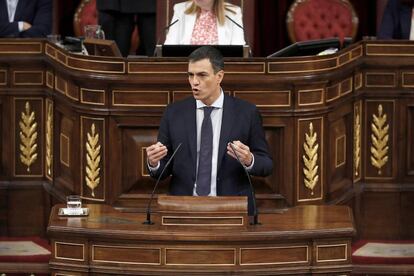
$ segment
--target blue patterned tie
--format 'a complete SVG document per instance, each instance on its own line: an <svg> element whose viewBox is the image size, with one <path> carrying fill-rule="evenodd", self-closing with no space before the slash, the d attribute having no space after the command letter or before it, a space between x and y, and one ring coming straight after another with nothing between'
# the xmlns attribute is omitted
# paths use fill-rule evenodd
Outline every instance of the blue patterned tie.
<svg viewBox="0 0 414 276"><path fill-rule="evenodd" d="M210 194L212 162L213 136L213 132L211 118L211 113L214 107L210 107L206 106L204 109L204 118L202 123L201 132L201 137L199 159L198 170L196 188L197 195L202 196L206 196Z"/></svg>

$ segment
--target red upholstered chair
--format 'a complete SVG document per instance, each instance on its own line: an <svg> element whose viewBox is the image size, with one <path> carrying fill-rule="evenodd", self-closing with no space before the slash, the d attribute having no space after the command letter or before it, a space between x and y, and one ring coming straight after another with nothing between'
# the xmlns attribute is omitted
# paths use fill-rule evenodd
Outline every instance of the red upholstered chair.
<svg viewBox="0 0 414 276"><path fill-rule="evenodd" d="M89 25L93 25L98 24L98 12L96 9L96 0L82 0L76 10L73 21L74 34L77 36L84 36L84 26ZM138 30L136 26L132 35L130 51L131 54L135 54L139 44Z"/></svg>
<svg viewBox="0 0 414 276"><path fill-rule="evenodd" d="M355 38L358 26L358 18L352 5L348 0L295 0L288 12L286 21L289 35L292 42L320 39L334 37L338 37L342 42L345 36Z"/></svg>

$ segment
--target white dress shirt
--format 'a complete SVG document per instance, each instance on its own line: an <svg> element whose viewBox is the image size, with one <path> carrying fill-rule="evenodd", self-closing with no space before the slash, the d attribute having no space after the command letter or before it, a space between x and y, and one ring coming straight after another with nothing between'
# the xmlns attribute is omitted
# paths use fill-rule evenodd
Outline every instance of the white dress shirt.
<svg viewBox="0 0 414 276"><path fill-rule="evenodd" d="M14 22L15 15L18 3L18 0L6 0L7 4L8 13L9 19L9 23ZM20 32L23 31L23 22L19 21L18 23L18 27Z"/></svg>

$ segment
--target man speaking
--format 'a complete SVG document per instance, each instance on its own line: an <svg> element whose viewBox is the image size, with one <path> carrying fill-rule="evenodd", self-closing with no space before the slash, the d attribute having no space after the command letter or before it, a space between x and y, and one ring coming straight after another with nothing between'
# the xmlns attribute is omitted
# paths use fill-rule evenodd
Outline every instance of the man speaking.
<svg viewBox="0 0 414 276"><path fill-rule="evenodd" d="M216 196L249 196L249 214L252 214L251 191L249 181L244 172L246 168L249 174L257 176L268 176L272 171L272 160L268 151L268 146L264 136L260 114L254 105L245 101L224 94L221 85L224 75L224 64L223 57L217 49L211 46L202 46L189 55L188 78L194 96L169 105L166 109L160 124L158 142L150 146L146 149L151 176L157 179L171 155L177 147L181 145L170 165L166 169L162 177L172 176L169 188L171 195ZM238 162L237 156L245 168Z"/></svg>

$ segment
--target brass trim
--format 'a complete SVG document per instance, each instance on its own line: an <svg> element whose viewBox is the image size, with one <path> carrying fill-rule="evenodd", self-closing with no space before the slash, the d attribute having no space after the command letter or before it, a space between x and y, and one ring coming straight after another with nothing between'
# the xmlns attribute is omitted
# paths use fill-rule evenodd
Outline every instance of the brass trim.
<svg viewBox="0 0 414 276"><path fill-rule="evenodd" d="M326 91L325 93L327 94L328 93L328 89L331 88L335 88L333 87L337 86L338 92L336 96L331 98L330 97L329 99L326 94L326 100L325 99L326 103L327 103L331 102L341 97L340 88L340 83L335 83L337 84L327 87L326 87L325 91Z"/></svg>
<svg viewBox="0 0 414 276"><path fill-rule="evenodd" d="M154 91L135 90L112 90L112 105L114 106L139 107L166 107L171 102L170 97L169 91L158 91L152 90ZM125 104L115 103L115 93L140 93L138 92L153 93L166 93L167 95L167 104Z"/></svg>
<svg viewBox="0 0 414 276"><path fill-rule="evenodd" d="M300 198L299 188L301 184L299 181L300 179L299 171L300 165L300 160L301 160L300 156L297 156L297 167L296 184L297 202L306 202L319 200L323 199L323 194L324 183L323 178L324 174L322 173L320 174L320 195L319 197L307 198ZM320 147L320 164L321 166L320 171L323 172L325 170L323 169L324 163L324 122L323 117L313 117L309 118L303 119L298 119L297 122L297 133L301 133L299 128L301 120L302 121L311 121L318 120L322 123L321 124ZM299 145L300 138L298 134L297 139L297 151L299 154L300 150L300 143Z"/></svg>
<svg viewBox="0 0 414 276"><path fill-rule="evenodd" d="M142 62L130 61L132 62L128 62L128 74L168 74L166 73L175 74L187 74L187 71L180 72L178 71L131 71L130 66L136 64L136 65L143 64L147 64L154 65L154 62ZM178 65L183 64L181 65L186 65L189 63L185 62L156 62L157 65L168 64Z"/></svg>
<svg viewBox="0 0 414 276"><path fill-rule="evenodd" d="M242 71L230 71L226 70L225 73L228 74L265 74L266 72L266 63L264 62L225 62L225 66L226 64L227 66L232 64L239 65L261 65L262 67L262 71L255 72L255 71L246 72Z"/></svg>
<svg viewBox="0 0 414 276"><path fill-rule="evenodd" d="M408 71L406 72L402 72L402 84L400 85L404 88L406 87L410 88L414 87L414 84L410 85L406 85L405 82L405 75L414 75L414 72L410 72Z"/></svg>
<svg viewBox="0 0 414 276"><path fill-rule="evenodd" d="M244 266L263 265L270 265L287 264L291 264L308 263L309 261L309 246L307 245L299 246L286 246L266 247L260 247L244 248L240 248L239 254L240 266ZM249 263L243 263L242 260L242 251L245 250L258 250L279 249L290 249L293 248L305 248L306 250L306 261L302 261L284 262L277 262L265 263L261 262Z"/></svg>
<svg viewBox="0 0 414 276"><path fill-rule="evenodd" d="M83 158L82 158L84 151L85 146L84 145L83 133L84 131L84 119L94 121L102 121L102 133L105 134L105 118L92 117L86 116L80 116L80 121L81 129L80 133L81 153L81 166L80 164L81 172L81 198L83 199L87 199L92 201L101 202L105 202L106 198L106 176L105 169L103 169L102 176L103 174L103 179L102 183L103 187L103 198L98 198L88 197L84 195L84 184L84 179L85 177L83 168L84 164ZM102 149L102 153L101 156L105 156L106 151L105 148L105 135L102 135L102 141L101 145L103 145ZM105 158L102 159L103 164L102 168L105 168Z"/></svg>
<svg viewBox="0 0 414 276"><path fill-rule="evenodd" d="M370 149L371 153L370 157L371 165L378 169L378 175L382 174L381 168L387 163L389 159L388 153L389 145L388 147L389 137L389 129L390 125L388 123L387 118L387 114L383 113L383 109L382 104L378 104L378 117L376 114L372 114L371 129L372 133L371 134L371 145Z"/></svg>
<svg viewBox="0 0 414 276"><path fill-rule="evenodd" d="M42 43L40 42L24 42L16 41L10 42L10 41L8 42L0 42L0 45L4 45L2 44L8 45L12 44L25 45L35 45L39 46L39 51L0 51L0 54L5 54L3 53L12 54L41 54L43 51Z"/></svg>
<svg viewBox="0 0 414 276"><path fill-rule="evenodd" d="M315 60L304 60L274 61L270 61L267 63L268 67L267 70L269 74L279 74L298 73L319 72L331 70L338 68L338 57L332 57L328 58L323 58ZM313 68L305 70L295 70L285 71L287 70L279 71L272 71L270 68L271 65L278 64L282 64L303 63L311 63L324 62L333 61L331 60L335 60L335 66L331 66L331 67L317 69Z"/></svg>
<svg viewBox="0 0 414 276"><path fill-rule="evenodd" d="M102 61L98 60L77 58L75 57L65 55L66 57L66 67L76 70L80 71L96 73L103 73L124 74L126 73L125 68L125 62L107 61L109 60ZM116 64L121 65L122 63L122 71L116 71L108 70L104 71L104 70L91 69L87 69L76 67L69 65L69 59L78 60L78 61L95 63L100 64Z"/></svg>
<svg viewBox="0 0 414 276"><path fill-rule="evenodd" d="M48 71L46 71L46 86L52 89L54 89L54 76L52 72Z"/></svg>
<svg viewBox="0 0 414 276"><path fill-rule="evenodd" d="M353 152L353 179L354 183L361 179L361 171L362 173L361 164L361 157L362 139L361 135L362 131L362 101L357 101L359 102L354 103L354 121L353 125L354 131L354 136L353 143L354 147Z"/></svg>
<svg viewBox="0 0 414 276"><path fill-rule="evenodd" d="M0 85L7 85L8 73L8 71L6 70L2 70L4 69L0 70L0 72L4 72L5 78L5 82L0 82Z"/></svg>
<svg viewBox="0 0 414 276"><path fill-rule="evenodd" d="M67 260L80 261L85 261L85 245L83 244L78 243L62 242L55 241L54 244L55 249L54 252L54 258L57 259ZM59 257L57 255L57 244L68 245L81 246L82 248L82 259L73 258Z"/></svg>
<svg viewBox="0 0 414 276"><path fill-rule="evenodd" d="M355 90L359 90L362 87L363 83L363 75L361 71L360 73L359 73L355 75L354 74L355 80Z"/></svg>
<svg viewBox="0 0 414 276"><path fill-rule="evenodd" d="M68 87L68 85L67 80L64 79L55 75L55 80L54 87L55 85L55 90L65 95L67 95ZM62 81L64 84L64 89L66 90L62 90L58 87L57 82L58 84L58 79L62 80Z"/></svg>
<svg viewBox="0 0 414 276"><path fill-rule="evenodd" d="M40 85L38 86L44 85L44 71L31 71L24 70L22 71L13 71L13 75L12 84L16 86L31 85ZM24 82L16 83L16 73L38 73L40 72L41 76L41 82L37 83L33 82Z"/></svg>
<svg viewBox="0 0 414 276"><path fill-rule="evenodd" d="M339 90L340 96L343 96L348 94L352 92L353 84L353 78L351 77L348 78L340 82ZM343 84L346 82L350 82L349 85L349 89L345 91L342 91Z"/></svg>
<svg viewBox="0 0 414 276"><path fill-rule="evenodd" d="M257 107L290 107L291 105L291 90L280 90L264 91L257 90L253 91L235 91L233 92L235 97L237 97L237 93L242 94L262 93L287 93L288 95L288 104L276 104L272 105L256 104Z"/></svg>
<svg viewBox="0 0 414 276"><path fill-rule="evenodd" d="M57 59L56 54L56 49L50 45L49 44L45 44L45 54L51 58L51 59L55 60ZM55 55L53 55L49 53L49 49L53 49L51 50L54 51Z"/></svg>
<svg viewBox="0 0 414 276"><path fill-rule="evenodd" d="M239 216L228 216L222 217L202 216L187 216L183 217L179 216L162 216L162 220L161 223L162 225L177 226L197 226L201 227L210 226L243 226L244 224L244 220L243 216L237 217ZM165 218L170 219L178 218L191 219L230 219L228 218L235 219L241 219L241 223L239 224L235 223L221 224L185 224L165 223L164 220Z"/></svg>
<svg viewBox="0 0 414 276"><path fill-rule="evenodd" d="M393 179L395 170L392 160L390 163L392 167L391 172L392 170L391 176L383 176L379 177L373 176L368 176L367 173L367 167L369 162L364 162L364 179L380 180L389 179ZM367 110L367 107L369 103L392 103L392 109L393 119L391 125L394 126L395 124L395 104L396 100L371 100L367 99L366 101L365 99L365 110ZM366 126L364 129L364 133L365 137L367 137L364 141L365 145L365 149L367 149L368 143L368 139L367 132L368 134L368 129ZM393 149L395 149L395 128L393 127L392 135L393 137L391 144ZM368 112L365 112L364 117L364 121L367 126L368 124ZM391 154L391 158L393 158L395 153Z"/></svg>
<svg viewBox="0 0 414 276"><path fill-rule="evenodd" d="M317 139L317 132L313 128L313 124L311 121L309 124L309 133L305 133L305 140L303 144L303 148L305 153L302 157L304 164L303 170L305 187L311 190L311 196L315 195L313 191L317 184L319 179L319 175L318 171L319 167L318 162L318 153L319 145Z"/></svg>
<svg viewBox="0 0 414 276"><path fill-rule="evenodd" d="M138 172L138 175L140 175L143 177L150 177L150 174L144 174L147 163L147 160L145 160L145 152L147 147L141 147L141 173L139 174ZM138 151L140 151L139 148Z"/></svg>
<svg viewBox="0 0 414 276"><path fill-rule="evenodd" d="M365 79L364 77L365 83L365 87L396 87L396 73L389 72L391 73L385 72L365 72ZM392 75L393 77L393 84L391 85L368 85L367 80L367 76L369 76L370 75Z"/></svg>
<svg viewBox="0 0 414 276"><path fill-rule="evenodd" d="M333 262L342 261L347 261L348 259L348 253L347 255L348 249L348 244L345 243L343 244L322 245L316 245L316 262L319 263ZM338 259L320 260L319 257L319 248L337 247L343 247L344 245L344 256L346 256L342 259Z"/></svg>
<svg viewBox="0 0 414 276"><path fill-rule="evenodd" d="M53 101L49 99L46 99L46 117L45 138L45 164L46 162L45 171L45 175L49 180L53 180L53 143L53 110Z"/></svg>
<svg viewBox="0 0 414 276"><path fill-rule="evenodd" d="M102 263L115 263L128 264L147 265L161 265L162 256L161 252L161 248L150 248L135 246L122 246L102 245L94 245L93 243L92 248L92 260L93 262ZM95 259L95 247L108 248L113 248L132 249L130 248L139 249L154 250L158 250L159 252L159 262L157 263L153 263L147 262L149 263L137 262L133 262L115 261L111 261L99 260Z"/></svg>
<svg viewBox="0 0 414 276"><path fill-rule="evenodd" d="M60 133L60 163L64 165L69 168L70 168L70 138L64 134L62 133ZM62 153L63 143L63 139L66 139L67 156L67 163L66 161L62 159L63 154Z"/></svg>
<svg viewBox="0 0 414 276"><path fill-rule="evenodd" d="M91 196L95 198L94 189L98 187L100 183L101 148L101 145L99 139L99 134L97 131L95 134L95 123L92 123L90 132L87 132L86 155L86 165L85 169L86 173L85 178L86 185L91 189Z"/></svg>
<svg viewBox="0 0 414 276"><path fill-rule="evenodd" d="M298 90L298 106L312 106L322 104L324 103L324 99L325 89L323 88L319 88L315 89L310 89ZM301 94L303 93L318 92L316 91L320 91L320 101L318 102L306 103L302 104L301 101Z"/></svg>
<svg viewBox="0 0 414 276"><path fill-rule="evenodd" d="M80 88L80 101L82 104L86 104L95 105L104 106L106 103L105 90L97 89ZM93 92L102 93L103 95L103 103L99 102L92 102L84 100L84 91L89 91ZM71 98L73 98L72 96Z"/></svg>
<svg viewBox="0 0 414 276"><path fill-rule="evenodd" d="M413 47L413 45L407 44L383 44L375 43L373 44L369 43L371 44L366 44L365 47L366 56L402 56L400 57L407 56L414 56L414 54L406 54L402 53L396 54L381 54L370 53L369 48L382 47Z"/></svg>
<svg viewBox="0 0 414 276"><path fill-rule="evenodd" d="M335 168L337 168L346 164L346 134L345 134L336 138L335 143ZM344 140L343 145L343 162L338 164L338 155L339 157L338 148L338 143L340 139L342 139Z"/></svg>
<svg viewBox="0 0 414 276"><path fill-rule="evenodd" d="M229 248L223 247L225 248L165 248L165 265L172 266L227 266L231 265L235 266L236 264L236 260L237 256L236 252L237 252L236 248ZM173 250L192 251L233 251L233 254L234 258L233 263L225 264L174 264L168 263L167 256L167 251L169 250Z"/></svg>
<svg viewBox="0 0 414 276"><path fill-rule="evenodd" d="M16 177L28 178L31 177L42 177L43 175L44 168L43 166L43 162L41 162L41 170L42 174L36 174L38 175L33 174L27 175L16 174L16 151L14 155L13 153L13 176ZM36 101L40 101L41 103L41 121L43 122L44 115L43 112L43 98L33 97L15 97L14 100L14 111L16 110L16 101L20 100L23 101L29 101L27 100ZM13 134L15 137L16 129L16 113L17 112L13 112ZM17 136L15 139L13 139L13 151L15 151L16 147ZM43 134L43 129L41 123L40 125L41 130L39 133ZM42 142L42 148L38 151L43 152L43 144ZM43 137L41 137L42 141Z"/></svg>

